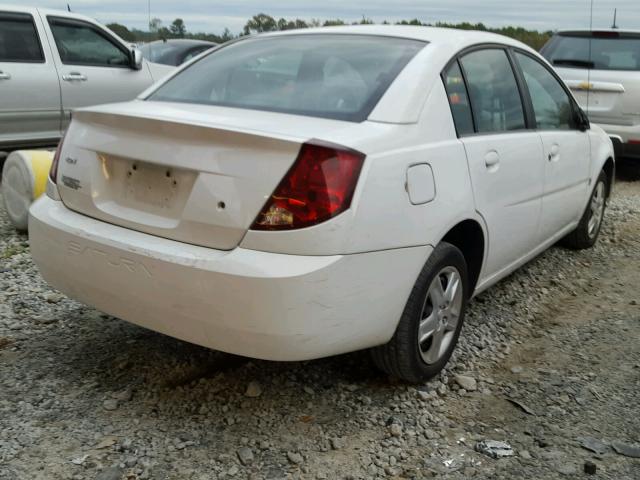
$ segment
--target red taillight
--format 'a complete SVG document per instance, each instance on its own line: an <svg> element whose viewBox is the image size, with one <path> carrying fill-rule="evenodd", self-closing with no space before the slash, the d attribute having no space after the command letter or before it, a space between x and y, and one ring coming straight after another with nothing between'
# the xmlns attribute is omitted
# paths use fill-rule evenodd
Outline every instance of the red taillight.
<svg viewBox="0 0 640 480"><path fill-rule="evenodd" d="M251 228L255 230L287 230L308 227L325 221L341 213L349 208L352 198L365 157L362 153L341 147L317 142L310 142L303 144L296 160L265 205Z"/></svg>
<svg viewBox="0 0 640 480"><path fill-rule="evenodd" d="M61 138L56 149L50 169L49 173L49 177L54 184L57 183L57 174L60 156L63 144L66 135L66 131Z"/></svg>

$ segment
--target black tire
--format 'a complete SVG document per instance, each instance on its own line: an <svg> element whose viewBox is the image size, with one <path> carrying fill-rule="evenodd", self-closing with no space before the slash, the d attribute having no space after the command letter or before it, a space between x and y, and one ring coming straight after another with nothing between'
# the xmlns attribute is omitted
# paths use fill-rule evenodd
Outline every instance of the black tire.
<svg viewBox="0 0 640 480"><path fill-rule="evenodd" d="M434 250L421 271L409 297L394 335L388 343L371 350L373 360L381 370L393 376L408 382L415 383L423 382L437 375L447 363L457 343L464 320L465 312L469 296L469 285L466 261L461 251L456 247L443 241ZM451 332L452 336L448 347L437 362L429 364L424 361L418 341L418 330L429 290L434 280L443 270L451 267L457 271L461 280L462 296L462 302L459 311L457 326Z"/></svg>
<svg viewBox="0 0 640 480"><path fill-rule="evenodd" d="M578 225L575 230L562 239L561 244L568 248L577 250L591 248L596 242L600 232L608 198L608 179L606 173L602 171L597 179L584 212ZM602 209L599 215L600 217L597 223L597 227L592 231L590 231L590 222L593 216L593 212L592 205L597 192L603 192L604 195L603 200Z"/></svg>

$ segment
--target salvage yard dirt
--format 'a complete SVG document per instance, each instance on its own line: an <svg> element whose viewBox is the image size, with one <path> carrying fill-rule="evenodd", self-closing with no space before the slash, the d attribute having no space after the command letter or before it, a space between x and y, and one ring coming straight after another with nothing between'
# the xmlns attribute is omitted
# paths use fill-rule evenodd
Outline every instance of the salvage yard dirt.
<svg viewBox="0 0 640 480"><path fill-rule="evenodd" d="M29 256L27 237L14 232L0 208L0 479L103 479L306 479L423 478L480 479L555 478L640 479L640 305L640 168L622 163L614 197L610 202L600 242L594 249L578 252L555 247L472 301L458 351L443 374L422 386L406 386L375 371L366 351L312 362L286 364L251 360L210 351L113 319L51 290L40 277ZM495 459L474 449L483 440L506 442L513 455Z"/></svg>

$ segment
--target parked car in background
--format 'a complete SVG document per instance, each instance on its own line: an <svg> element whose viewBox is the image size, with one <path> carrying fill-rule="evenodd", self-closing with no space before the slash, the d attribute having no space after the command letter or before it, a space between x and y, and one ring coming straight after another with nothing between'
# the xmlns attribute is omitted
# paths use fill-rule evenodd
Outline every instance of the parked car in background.
<svg viewBox="0 0 640 480"><path fill-rule="evenodd" d="M522 43L494 34L423 27L359 26L276 33L241 39L205 54L133 102L78 110L57 151L46 193L30 207L30 251L45 280L70 296L120 318L204 346L246 356L275 360L307 360L371 347L377 365L390 374L417 383L435 375L445 366L458 340L468 300L560 240L574 248L590 248L598 237L614 172L613 146L605 133L591 124L559 77L542 57Z"/></svg>
<svg viewBox="0 0 640 480"><path fill-rule="evenodd" d="M619 155L640 159L640 31L616 30L593 31L585 30L561 31L554 35L541 51L542 55L555 67L558 73L573 91L579 103L585 110L591 120L603 128L611 137Z"/></svg>
<svg viewBox="0 0 640 480"><path fill-rule="evenodd" d="M167 40L159 40L145 44L140 47L144 58L151 62L173 66L178 66L211 48L215 47L217 44L208 41L185 39L169 39Z"/></svg>
<svg viewBox="0 0 640 480"><path fill-rule="evenodd" d="M86 106L133 99L157 80L173 70L166 66L153 64L142 58L141 52L133 48L108 29L90 18L68 12L7 5L0 5L0 150L10 150L31 146L55 145L68 125L71 110Z"/></svg>

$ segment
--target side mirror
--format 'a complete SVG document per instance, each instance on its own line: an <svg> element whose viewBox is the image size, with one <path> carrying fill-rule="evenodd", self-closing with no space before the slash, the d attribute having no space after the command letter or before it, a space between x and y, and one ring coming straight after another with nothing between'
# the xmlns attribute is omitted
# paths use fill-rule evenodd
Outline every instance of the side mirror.
<svg viewBox="0 0 640 480"><path fill-rule="evenodd" d="M141 51L137 48L132 48L131 53L130 63L130 67L135 70L140 70L142 69L143 61L143 56Z"/></svg>

